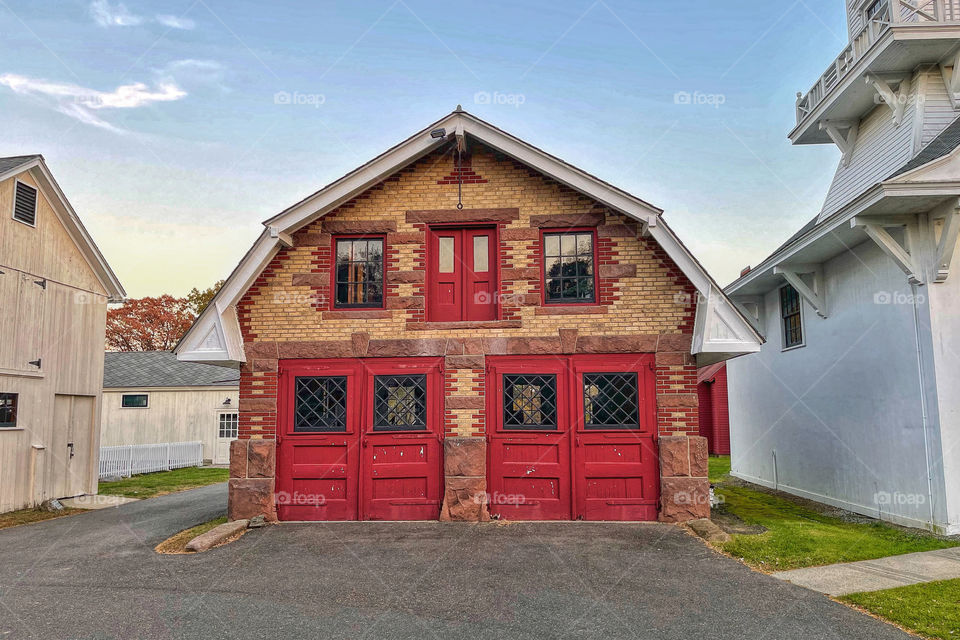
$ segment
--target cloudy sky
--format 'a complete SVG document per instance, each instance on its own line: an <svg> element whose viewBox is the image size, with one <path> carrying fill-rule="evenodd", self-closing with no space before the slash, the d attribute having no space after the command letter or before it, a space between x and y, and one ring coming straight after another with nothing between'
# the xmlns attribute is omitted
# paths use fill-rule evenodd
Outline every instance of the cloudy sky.
<svg viewBox="0 0 960 640"><path fill-rule="evenodd" d="M833 146L791 147L785 136L794 123L795 93L809 88L847 42L842 0L725 1L589 0L438 2L414 0L262 2L207 0L152 2L101 0L0 0L0 156L41 152L131 296L181 294L226 276L259 233L260 222L451 111L457 104L508 131L665 209L668 221L723 285L748 264L755 264L819 210L839 155Z"/></svg>

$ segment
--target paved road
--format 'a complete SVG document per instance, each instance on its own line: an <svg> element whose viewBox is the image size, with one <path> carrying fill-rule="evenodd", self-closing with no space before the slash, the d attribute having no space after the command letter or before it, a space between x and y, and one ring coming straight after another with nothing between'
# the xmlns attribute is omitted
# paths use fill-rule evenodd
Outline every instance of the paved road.
<svg viewBox="0 0 960 640"><path fill-rule="evenodd" d="M562 523L517 524L347 523L278 526L251 531L236 543L195 556L158 556L151 547L172 533L220 514L225 500L225 486L220 485L0 532L0 638L164 639L169 638L392 638L572 638L763 639L905 639L910 636L808 590L754 572L713 552L677 528L665 525Z"/></svg>

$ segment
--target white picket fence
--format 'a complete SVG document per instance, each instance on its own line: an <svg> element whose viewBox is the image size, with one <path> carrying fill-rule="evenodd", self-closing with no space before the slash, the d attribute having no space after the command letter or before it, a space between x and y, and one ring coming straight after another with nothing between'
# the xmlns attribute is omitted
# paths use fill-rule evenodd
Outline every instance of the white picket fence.
<svg viewBox="0 0 960 640"><path fill-rule="evenodd" d="M100 447L99 474L100 479L111 477L128 477L132 475L203 465L203 443L198 441L169 443L113 446Z"/></svg>

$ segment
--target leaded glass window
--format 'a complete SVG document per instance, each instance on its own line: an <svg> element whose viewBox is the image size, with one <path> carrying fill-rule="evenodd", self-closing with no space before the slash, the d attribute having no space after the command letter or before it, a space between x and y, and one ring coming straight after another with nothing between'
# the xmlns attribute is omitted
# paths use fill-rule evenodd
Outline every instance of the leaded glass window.
<svg viewBox="0 0 960 640"><path fill-rule="evenodd" d="M526 375L503 375L503 427L508 430L526 430L557 429L557 378L556 374Z"/></svg>
<svg viewBox="0 0 960 640"><path fill-rule="evenodd" d="M295 383L295 432L346 432L347 376L327 376L325 377L297 377Z"/></svg>

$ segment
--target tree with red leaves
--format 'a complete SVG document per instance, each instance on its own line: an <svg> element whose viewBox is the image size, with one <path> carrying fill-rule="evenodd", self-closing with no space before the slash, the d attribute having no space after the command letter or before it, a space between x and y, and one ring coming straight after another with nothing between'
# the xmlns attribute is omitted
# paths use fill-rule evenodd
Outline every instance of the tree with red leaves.
<svg viewBox="0 0 960 640"><path fill-rule="evenodd" d="M148 297L127 300L122 306L107 311L106 348L111 351L170 351L190 327L195 317L189 300L164 294L158 297Z"/></svg>

